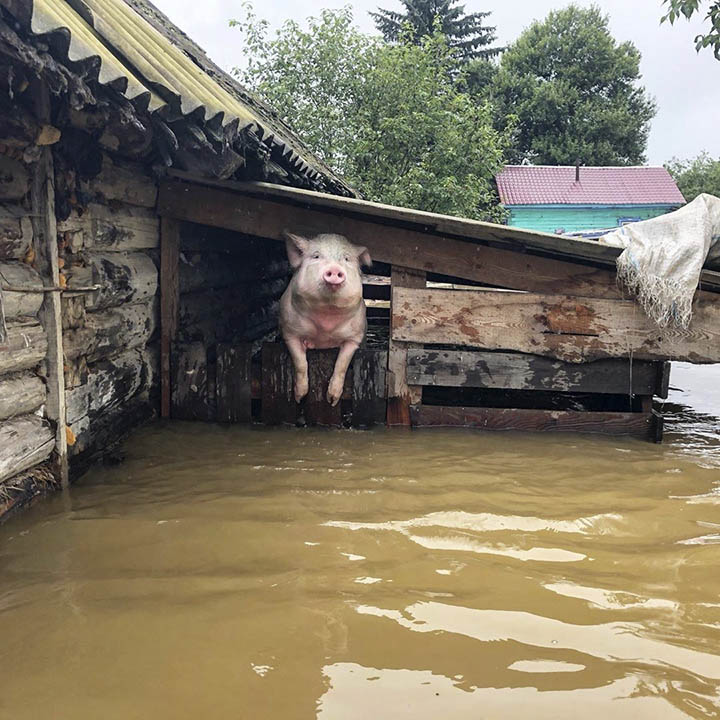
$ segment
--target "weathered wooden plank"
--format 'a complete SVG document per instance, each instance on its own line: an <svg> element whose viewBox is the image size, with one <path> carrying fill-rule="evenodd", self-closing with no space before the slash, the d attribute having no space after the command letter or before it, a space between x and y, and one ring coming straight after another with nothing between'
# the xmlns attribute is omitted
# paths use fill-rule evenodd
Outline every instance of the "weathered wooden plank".
<svg viewBox="0 0 720 720"><path fill-rule="evenodd" d="M104 205L93 203L88 206L88 214L91 221L90 237L85 236L85 245L97 250L116 251L141 250L157 248L160 243L160 230L158 218L154 211L146 208L136 207L125 207L116 210Z"/></svg>
<svg viewBox="0 0 720 720"><path fill-rule="evenodd" d="M30 188L30 180L28 171L26 167L23 163L4 154L0 154L0 200L4 201L11 200L20 200L27 194Z"/></svg>
<svg viewBox="0 0 720 720"><path fill-rule="evenodd" d="M720 362L720 303L702 298L696 299L691 327L687 330L659 329L633 301L493 291L420 290L398 287L393 289L392 337L396 341L459 345L495 350L510 350L547 356L570 362L586 362L609 357L631 357L638 360L684 360L696 363Z"/></svg>
<svg viewBox="0 0 720 720"><path fill-rule="evenodd" d="M608 359L583 364L569 363L535 355L515 353L426 349L408 350L407 382L418 385L429 386L493 388L519 390L542 390L566 392L585 392L609 394L661 394L664 390L658 380L659 363L638 360Z"/></svg>
<svg viewBox="0 0 720 720"><path fill-rule="evenodd" d="M262 362L261 401L262 422L267 425L294 424L297 420L299 408L294 398L293 382L294 378L291 358L284 343L265 343L262 347Z"/></svg>
<svg viewBox="0 0 720 720"><path fill-rule="evenodd" d="M6 419L33 412L45 403L46 393L45 385L39 376L28 374L21 374L10 377L0 377L0 420Z"/></svg>
<svg viewBox="0 0 720 720"><path fill-rule="evenodd" d="M353 427L366 427L386 421L386 382L387 352L375 349L359 348L354 355L351 369L352 375L352 418L351 423Z"/></svg>
<svg viewBox="0 0 720 720"><path fill-rule="evenodd" d="M0 373L16 372L33 368L45 359L47 352L47 335L40 324L27 324L7 323L7 337L5 343L0 346Z"/></svg>
<svg viewBox="0 0 720 720"><path fill-rule="evenodd" d="M647 439L656 440L658 417L654 414L607 412L594 412L493 408L478 408L416 405L411 408L413 425L417 427L464 427L488 430L506 430L536 432L579 432L598 433L608 435L629 435Z"/></svg>
<svg viewBox="0 0 720 720"><path fill-rule="evenodd" d="M0 481L4 480L26 470L47 459L55 448L55 434L49 423L36 415L26 415L12 419L0 422Z"/></svg>
<svg viewBox="0 0 720 720"><path fill-rule="evenodd" d="M337 232L345 235L355 243L366 246L374 260L422 271L467 279L495 286L552 293L562 286L564 291L578 295L616 298L621 297L613 270L601 269L577 263L488 246L402 227L392 227L348 214L339 215L318 209L310 209L272 200L252 198L234 192L174 182L161 183L158 206L161 213L184 220L233 230L281 241L283 231L290 227L301 233Z"/></svg>
<svg viewBox="0 0 720 720"><path fill-rule="evenodd" d="M304 413L307 424L312 426L316 425L334 427L342 426L341 402L332 407L327 399L327 389L338 353L338 349L329 349L327 350L311 350L307 352L308 364L308 382L309 390L303 404Z"/></svg>
<svg viewBox="0 0 720 720"><path fill-rule="evenodd" d="M179 245L180 229L178 221L163 216L161 223L160 293L161 297L160 321L161 331L160 369L161 377L161 416L169 419L171 410L171 349L177 335L179 307Z"/></svg>
<svg viewBox="0 0 720 720"><path fill-rule="evenodd" d="M85 252L84 257L92 269L92 280L94 285L99 285L99 290L88 295L86 302L88 310L98 310L129 303L143 301L156 296L158 285L158 271L152 259L144 252Z"/></svg>
<svg viewBox="0 0 720 720"><path fill-rule="evenodd" d="M42 279L36 270L25 263L19 262L0 262L0 290L3 294L3 302L6 321L22 317L33 317L37 315L43 303L43 292L15 292L1 289L5 287L14 287L41 290L43 286Z"/></svg>
<svg viewBox="0 0 720 720"><path fill-rule="evenodd" d="M145 167L141 165L122 162L104 155L101 173L89 182L90 190L100 202L115 201L148 208L154 208L157 198L157 184L154 178L148 175Z"/></svg>
<svg viewBox="0 0 720 720"><path fill-rule="evenodd" d="M217 345L217 373L216 388L217 422L240 423L246 423L251 422L252 378L251 374L252 346L246 343L233 345L221 344Z"/></svg>
<svg viewBox="0 0 720 720"><path fill-rule="evenodd" d="M416 346L407 343L397 342L394 336L393 319L395 315L392 310L392 306L395 301L394 294L391 298L390 336L388 352L387 389L387 425L392 426L410 427L410 421L409 408L411 404L419 403L422 396L422 388L418 386L408 386L406 374L407 364L407 350ZM393 265L391 269L391 288L402 287L420 289L424 289L426 285L426 277L425 273Z"/></svg>
<svg viewBox="0 0 720 720"><path fill-rule="evenodd" d="M172 373L171 414L172 418L186 420L212 420L208 383L208 368L206 347L201 343L180 344L176 343L172 347L171 368Z"/></svg>
<svg viewBox="0 0 720 720"><path fill-rule="evenodd" d="M190 254L182 253L180 257L179 274L179 286L181 294L224 288L237 285L247 279L247 267L239 258L220 253L208 252Z"/></svg>
<svg viewBox="0 0 720 720"><path fill-rule="evenodd" d="M7 204L0 204L0 260L21 260L27 257L32 245L33 236L31 222L28 211L20 206L11 203Z"/></svg>

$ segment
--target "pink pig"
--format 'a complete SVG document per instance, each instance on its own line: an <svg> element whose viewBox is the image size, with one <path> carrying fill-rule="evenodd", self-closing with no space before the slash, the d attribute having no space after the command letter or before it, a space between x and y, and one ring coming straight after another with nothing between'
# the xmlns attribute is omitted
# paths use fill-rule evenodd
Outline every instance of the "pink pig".
<svg viewBox="0 0 720 720"><path fill-rule="evenodd" d="M327 393L328 402L335 407L341 398L346 372L356 350L363 340L367 327L365 306L362 295L361 264L369 266L372 260L366 248L352 245L344 236L333 234L322 234L310 239L285 232L287 255L294 274L280 301L280 329L292 358L295 372L294 392L296 401L300 402L308 392L308 370L306 349L340 348Z"/></svg>

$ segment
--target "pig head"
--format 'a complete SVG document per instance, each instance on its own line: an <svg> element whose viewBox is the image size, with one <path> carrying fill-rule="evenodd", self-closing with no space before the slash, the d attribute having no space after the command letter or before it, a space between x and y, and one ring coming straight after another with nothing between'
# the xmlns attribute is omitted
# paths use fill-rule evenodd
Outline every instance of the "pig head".
<svg viewBox="0 0 720 720"><path fill-rule="evenodd" d="M308 238L285 232L288 259L295 273L280 301L279 323L281 331L293 361L295 375L294 392L296 401L300 402L308 392L308 370L306 350L314 348L322 349L339 347L339 351L327 392L327 401L334 406L339 402L342 394L345 376L353 355L363 340L367 328L365 306L362 295L361 265L371 265L371 259L366 248L353 245L343 235L323 234Z"/></svg>

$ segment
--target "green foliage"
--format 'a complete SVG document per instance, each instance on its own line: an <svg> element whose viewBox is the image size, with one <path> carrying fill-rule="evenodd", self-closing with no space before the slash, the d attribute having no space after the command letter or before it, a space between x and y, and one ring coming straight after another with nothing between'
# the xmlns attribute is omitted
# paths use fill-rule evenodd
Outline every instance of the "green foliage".
<svg viewBox="0 0 720 720"><path fill-rule="evenodd" d="M405 35L406 28L410 28L412 42L418 45L424 37L431 36L437 31L446 36L449 46L465 60L497 55L502 48L487 48L495 39L495 28L483 25L490 12L464 13L464 5L456 6L457 0L400 0L405 8L405 13L378 8L378 12L369 13L373 18L377 28L383 35L386 41L396 42Z"/></svg>
<svg viewBox="0 0 720 720"><path fill-rule="evenodd" d="M706 152L702 152L695 159L682 161L675 158L664 166L670 172L688 203L702 193L708 193L720 197L720 158L714 159Z"/></svg>
<svg viewBox="0 0 720 720"><path fill-rule="evenodd" d="M421 39L418 45L406 42L390 45L359 32L353 24L351 10L323 11L318 18L309 18L307 30L288 21L272 39L267 37L267 24L257 20L248 7L245 20L234 23L243 30L248 55L254 58L245 70L235 70L239 78L268 102L307 144L370 200L481 219L501 220L502 212L493 188L493 175L501 168L510 131L502 133L494 129L488 103L477 103L461 91L464 78L456 58L441 32Z"/></svg>
<svg viewBox="0 0 720 720"><path fill-rule="evenodd" d="M709 5L705 19L710 25L710 31L705 34L700 34L695 37L695 45L698 52L703 48L712 47L716 59L720 60L720 0L716 0ZM668 6L668 11L661 19L661 23L667 21L673 24L683 15L688 21L694 14L700 10L701 0L663 0L663 4Z"/></svg>
<svg viewBox="0 0 720 720"><path fill-rule="evenodd" d="M610 33L607 19L596 5L585 9L571 4L565 9L551 12L543 22L534 22L502 56L499 70L493 84L493 95L499 107L501 118L514 112L518 119L515 161L527 160L542 164L572 165L577 161L589 165L618 165L641 164L644 160L650 121L655 113L655 103L638 84L640 53L631 42L618 44Z"/></svg>

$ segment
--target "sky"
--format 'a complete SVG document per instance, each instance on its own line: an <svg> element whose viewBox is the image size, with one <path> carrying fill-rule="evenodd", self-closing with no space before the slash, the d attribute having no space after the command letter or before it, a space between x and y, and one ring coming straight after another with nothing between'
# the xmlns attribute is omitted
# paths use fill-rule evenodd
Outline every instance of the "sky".
<svg viewBox="0 0 720 720"><path fill-rule="evenodd" d="M648 164L660 165L674 157L682 159L692 158L705 149L714 157L720 157L720 64L709 49L696 53L693 40L704 28L701 14L689 22L682 19L673 26L658 23L664 11L661 0L595 0L610 19L611 32L618 41L632 40L642 54L641 68L642 83L657 102L658 111L652 123L647 152ZM244 63L240 30L228 28L228 19L239 16L242 10L239 0L153 0L160 10L198 43L217 64L226 70ZM317 15L321 8L339 8L349 4L353 7L356 23L363 31L374 32L375 28L368 14L379 6L388 9L402 9L398 0L322 0L316 3L305 0L266 0L254 3L256 14L268 20L274 29L289 18L301 22L308 16ZM497 26L498 45L510 44L534 19L542 20L549 11L567 6L568 2L553 0L465 0L465 12L491 11L488 24ZM576 4L584 6L592 4L589 0L576 0Z"/></svg>

